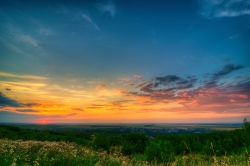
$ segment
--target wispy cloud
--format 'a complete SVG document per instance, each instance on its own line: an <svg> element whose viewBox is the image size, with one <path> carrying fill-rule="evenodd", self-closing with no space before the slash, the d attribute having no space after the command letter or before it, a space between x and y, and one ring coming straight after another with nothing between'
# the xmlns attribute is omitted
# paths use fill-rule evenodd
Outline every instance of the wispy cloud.
<svg viewBox="0 0 250 166"><path fill-rule="evenodd" d="M10 36L13 39L17 42L20 43L24 43L25 45L33 47L37 49L38 48L40 48L38 40L37 40L31 36L27 34L22 33L22 32L19 28L15 27L15 25L10 24L6 24L5 27L7 31L7 32Z"/></svg>
<svg viewBox="0 0 250 166"><path fill-rule="evenodd" d="M201 8L200 13L200 14L206 18L211 18L230 17L234 17L244 15L249 15L250 13L250 0L200 0L196 1L199 3Z"/></svg>
<svg viewBox="0 0 250 166"><path fill-rule="evenodd" d="M49 78L45 77L32 75L28 75L16 74L11 73L3 72L0 71L0 76L5 77L11 77L25 79L29 79L42 80L46 80Z"/></svg>
<svg viewBox="0 0 250 166"><path fill-rule="evenodd" d="M101 30L100 29L92 20L89 16L89 15L82 13L81 12L81 17L91 24L93 26L95 26L93 27L97 30Z"/></svg>
<svg viewBox="0 0 250 166"><path fill-rule="evenodd" d="M72 108L72 110L79 111L85 112L84 111L84 110L80 108Z"/></svg>
<svg viewBox="0 0 250 166"><path fill-rule="evenodd" d="M47 36L51 36L55 34L53 31L42 27L39 29L39 33L42 35Z"/></svg>
<svg viewBox="0 0 250 166"><path fill-rule="evenodd" d="M133 82L129 83L124 84L124 86L129 87L130 86L134 86L136 84Z"/></svg>
<svg viewBox="0 0 250 166"><path fill-rule="evenodd" d="M97 4L97 8L102 12L102 14L106 12L110 14L111 17L114 17L116 13L116 10L115 5L110 2L107 4Z"/></svg>
<svg viewBox="0 0 250 166"><path fill-rule="evenodd" d="M233 39L239 37L239 34L235 35L233 35L229 37L229 39Z"/></svg>
<svg viewBox="0 0 250 166"><path fill-rule="evenodd" d="M209 78L209 80L204 81L204 85L207 86L213 86L217 84L220 79L234 71L237 70L244 68L244 66L239 65L235 66L234 64L229 64L225 65L222 69L222 70L219 71L212 74L212 75L208 73L204 76L208 76Z"/></svg>
<svg viewBox="0 0 250 166"><path fill-rule="evenodd" d="M33 35L32 31L26 31L28 30L20 27L23 27L14 22L15 23L7 23L4 25L5 39L0 39L1 43L2 42L8 47L12 50L20 54L23 54L27 56L32 57L39 55L45 56L43 55L48 55L48 53L41 47L40 42L36 37L36 36ZM51 32L44 32L46 31L45 29L40 32L37 32L40 27L39 28L35 28L34 32L35 31L38 33L45 33L42 35L45 35L47 33L47 35L52 35L52 30ZM34 25L29 25L32 26Z"/></svg>
<svg viewBox="0 0 250 166"><path fill-rule="evenodd" d="M40 48L38 44L38 41L29 35L22 34L18 34L17 36L16 34L16 40L17 40L31 46L38 48Z"/></svg>
<svg viewBox="0 0 250 166"><path fill-rule="evenodd" d="M241 65L237 65L237 66L233 64L229 64L225 65L222 69L222 70L219 71L214 73L212 76L213 79L219 79L219 78L224 76L236 70L238 70L243 68L245 67Z"/></svg>
<svg viewBox="0 0 250 166"><path fill-rule="evenodd" d="M29 55L27 53L18 47L13 44L10 43L2 39L0 39L1 42L10 49L15 51L17 53L25 55Z"/></svg>
<svg viewBox="0 0 250 166"><path fill-rule="evenodd" d="M103 84L101 85L97 85L95 89L96 90L101 90L105 89L106 85L107 84Z"/></svg>
<svg viewBox="0 0 250 166"><path fill-rule="evenodd" d="M29 23L32 27L33 25L33 27L36 31L37 32L42 35L46 36L50 36L55 35L55 32L49 28L47 28L47 25L46 25L41 21L37 19L30 17L32 18L27 19L29 20Z"/></svg>
<svg viewBox="0 0 250 166"><path fill-rule="evenodd" d="M29 113L40 112L38 110L28 109L18 109L15 111L25 113Z"/></svg>
<svg viewBox="0 0 250 166"><path fill-rule="evenodd" d="M74 116L78 114L76 113L69 113L71 114L61 115L60 118L64 118Z"/></svg>
<svg viewBox="0 0 250 166"><path fill-rule="evenodd" d="M132 77L139 79L143 78L142 77L141 75L135 75Z"/></svg>

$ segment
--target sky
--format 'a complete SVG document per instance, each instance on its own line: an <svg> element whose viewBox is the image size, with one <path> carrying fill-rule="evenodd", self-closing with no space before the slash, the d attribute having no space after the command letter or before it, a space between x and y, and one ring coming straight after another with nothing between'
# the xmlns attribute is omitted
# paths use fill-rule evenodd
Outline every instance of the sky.
<svg viewBox="0 0 250 166"><path fill-rule="evenodd" d="M124 0L87 0L81 1L73 0L69 1L63 0L46 1L38 0L0 0L0 123L145 123L212 123L243 122L244 117L250 119L250 0L178 0L160 1L146 0L142 1Z"/></svg>

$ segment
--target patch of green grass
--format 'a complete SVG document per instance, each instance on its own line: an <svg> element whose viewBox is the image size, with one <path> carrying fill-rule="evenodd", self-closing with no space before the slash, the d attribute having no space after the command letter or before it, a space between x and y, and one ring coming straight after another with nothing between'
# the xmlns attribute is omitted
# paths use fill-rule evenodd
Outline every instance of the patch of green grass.
<svg viewBox="0 0 250 166"><path fill-rule="evenodd" d="M250 166L250 155L249 153L250 147L242 149L242 153L240 154L228 156L226 155L222 156L210 155L205 155L193 153L178 155L177 156L173 155L170 161L169 154L165 153L161 153L162 159L160 162L155 159L149 162L145 154L136 154L129 156L125 156L119 151L115 151L109 154L105 151L98 151L78 145L74 143L41 141L26 141L18 140L14 141L6 139L0 139L0 166L22 166L26 165L41 166L61 166L65 165L70 166L93 165L98 166L108 165L106 166L129 165L164 165L175 166L179 165L181 166L198 165L202 166L211 165L229 165Z"/></svg>

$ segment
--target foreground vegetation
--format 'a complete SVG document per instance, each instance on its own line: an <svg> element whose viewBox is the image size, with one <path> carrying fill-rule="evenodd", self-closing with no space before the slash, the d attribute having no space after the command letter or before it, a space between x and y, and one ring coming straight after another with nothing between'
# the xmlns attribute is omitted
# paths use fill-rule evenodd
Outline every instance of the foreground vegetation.
<svg viewBox="0 0 250 166"><path fill-rule="evenodd" d="M95 151L93 150L74 143L59 142L37 141L25 141L19 140L13 141L6 139L0 139L0 162L2 166L28 165L32 165L37 166L42 165L46 166L51 165L65 165L69 166L86 165L140 165L169 165L173 166L178 165L202 165L200 166L209 165L250 165L250 158L248 152L246 151L239 155L226 156L226 155L219 157L215 155L204 155L192 153L178 156L171 155L166 157L167 161L162 162L158 163L156 159L150 162L147 160L145 155L135 155L130 157L123 155L117 151L112 152L114 153L107 154L106 151Z"/></svg>
<svg viewBox="0 0 250 166"><path fill-rule="evenodd" d="M109 135L105 133L99 133L92 135L86 135L82 133L66 132L38 131L23 129L16 127L0 125L0 166L29 165L77 165L203 165L250 165L250 124L245 120L242 130L238 130L226 132L220 132L201 134L194 134L180 135L174 134L160 135L154 139L150 139L146 135L140 134L121 134Z"/></svg>

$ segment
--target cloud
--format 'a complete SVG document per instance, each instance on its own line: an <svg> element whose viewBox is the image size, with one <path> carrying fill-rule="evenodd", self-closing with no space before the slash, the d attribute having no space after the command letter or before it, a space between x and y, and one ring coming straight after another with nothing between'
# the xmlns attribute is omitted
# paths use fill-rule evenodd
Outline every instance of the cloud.
<svg viewBox="0 0 250 166"><path fill-rule="evenodd" d="M8 42L3 39L0 39L0 41L8 47L9 47L9 49L13 50L17 53L22 54L27 56L28 54L24 51L16 46Z"/></svg>
<svg viewBox="0 0 250 166"><path fill-rule="evenodd" d="M123 85L127 87L135 85L135 83L131 82L132 83L127 83Z"/></svg>
<svg viewBox="0 0 250 166"><path fill-rule="evenodd" d="M143 78L142 77L141 75L135 75L132 77L139 79Z"/></svg>
<svg viewBox="0 0 250 166"><path fill-rule="evenodd" d="M11 89L9 88L4 89L7 91L11 91Z"/></svg>
<svg viewBox="0 0 250 166"><path fill-rule="evenodd" d="M49 78L45 77L32 75L25 75L19 74L19 75L11 73L3 72L0 71L0 76L5 77L11 77L16 78L27 79L42 80L46 80Z"/></svg>
<svg viewBox="0 0 250 166"><path fill-rule="evenodd" d="M51 36L55 34L54 32L48 29L42 27L39 29L39 33L42 35L47 36Z"/></svg>
<svg viewBox="0 0 250 166"><path fill-rule="evenodd" d="M82 13L81 16L81 17L91 24L92 25L93 25L96 30L101 30L99 28L92 20L88 15Z"/></svg>
<svg viewBox="0 0 250 166"><path fill-rule="evenodd" d="M115 5L109 2L108 4L97 4L97 8L103 13L101 14L105 13L109 13L111 17L114 17L116 13Z"/></svg>
<svg viewBox="0 0 250 166"><path fill-rule="evenodd" d="M18 112L27 113L40 112L38 110L26 109L17 109L16 111Z"/></svg>
<svg viewBox="0 0 250 166"><path fill-rule="evenodd" d="M0 106L3 107L9 106L14 107L18 107L23 106L23 105L15 100L11 99L3 94L3 93L0 92Z"/></svg>
<svg viewBox="0 0 250 166"><path fill-rule="evenodd" d="M182 105L182 111L184 107L188 111L198 111L202 110L207 111L213 111L218 113L222 113L223 111L232 112L236 109L240 112L244 113L249 112L250 114L250 77L239 76L229 81L222 81L224 77L229 75L233 72L244 68L244 66L231 64L226 64L221 70L211 73L207 73L200 81L194 76L181 77L174 75L169 75L162 77L155 77L149 80L139 84L137 87L140 90L129 92L125 90L121 90L120 93L128 97L136 98L142 101L144 104L151 105L158 103L177 103Z"/></svg>
<svg viewBox="0 0 250 166"><path fill-rule="evenodd" d="M27 103L22 105L30 107L33 106L40 106L42 104L34 103Z"/></svg>
<svg viewBox="0 0 250 166"><path fill-rule="evenodd" d="M85 111L83 109L79 108L72 108L72 110L81 111Z"/></svg>
<svg viewBox="0 0 250 166"><path fill-rule="evenodd" d="M194 77L189 76L186 78L181 78L175 75L167 75L169 76L161 77L156 77L151 80L137 86L141 88L139 89L144 92L156 92L161 93L165 92L168 93L172 91L185 89L192 88L196 82L197 79Z"/></svg>
<svg viewBox="0 0 250 166"><path fill-rule="evenodd" d="M141 80L139 83L138 81L138 86L142 85L143 83Z"/></svg>
<svg viewBox="0 0 250 166"><path fill-rule="evenodd" d="M5 27L6 39L8 42L3 41L7 47L18 53L23 54L26 56L30 56L31 58L34 54L34 51L36 51L36 56L37 54L41 55L45 55L49 54L39 45L39 40L33 35L29 32L27 32L27 29L20 28L19 24L16 23L12 24L11 24L8 23L3 26Z"/></svg>
<svg viewBox="0 0 250 166"><path fill-rule="evenodd" d="M29 35L21 34L17 34L16 36L16 40L20 42L24 43L30 46L32 46L36 48L40 48L39 44L38 46L38 41L30 36Z"/></svg>
<svg viewBox="0 0 250 166"><path fill-rule="evenodd" d="M72 116L77 115L77 113L70 113L72 114L68 114L59 116L61 118L71 117Z"/></svg>
<svg viewBox="0 0 250 166"><path fill-rule="evenodd" d="M229 64L225 65L222 69L222 70L219 71L212 74L210 80L205 82L206 86L212 86L217 83L218 80L223 77L227 75L236 70L238 70L243 68L245 67L240 65L236 66L233 64Z"/></svg>
<svg viewBox="0 0 250 166"><path fill-rule="evenodd" d="M239 37L239 34L231 36L230 35L229 39L233 39Z"/></svg>
<svg viewBox="0 0 250 166"><path fill-rule="evenodd" d="M233 85L225 86L219 87L221 86L215 85L212 87L200 87L193 91L190 91L186 92L186 96L189 96L190 98L186 98L182 101L184 106L188 108L197 108L201 107L204 110L212 110L216 112L220 112L221 113L225 111L235 113L246 112L250 113L250 104L249 100L250 96L250 80L243 82L239 82Z"/></svg>
<svg viewBox="0 0 250 166"><path fill-rule="evenodd" d="M0 93L0 107L9 107L7 106L12 107L23 107L28 106L26 107L36 106L40 104L34 103L25 103L27 104L21 103L19 102L6 96L1 92Z"/></svg>
<svg viewBox="0 0 250 166"><path fill-rule="evenodd" d="M131 78L125 77L119 77L118 79L121 83L131 81Z"/></svg>
<svg viewBox="0 0 250 166"><path fill-rule="evenodd" d="M122 107L123 105L124 104L132 102L134 102L134 100L121 100L119 101L115 101L111 103L115 106L117 106Z"/></svg>
<svg viewBox="0 0 250 166"><path fill-rule="evenodd" d="M212 77L214 78L212 79L217 79L226 75L232 72L233 71L243 68L245 67L240 65L236 66L233 64L228 64L226 65L225 65L221 71L214 73Z"/></svg>
<svg viewBox="0 0 250 166"><path fill-rule="evenodd" d="M197 1L201 8L200 13L203 17L211 19L212 18L231 17L235 17L245 15L249 15L250 13L250 0L197 0Z"/></svg>
<svg viewBox="0 0 250 166"><path fill-rule="evenodd" d="M103 85L97 85L95 89L96 90L103 90L104 88L105 86L106 88L106 84L101 84Z"/></svg>

